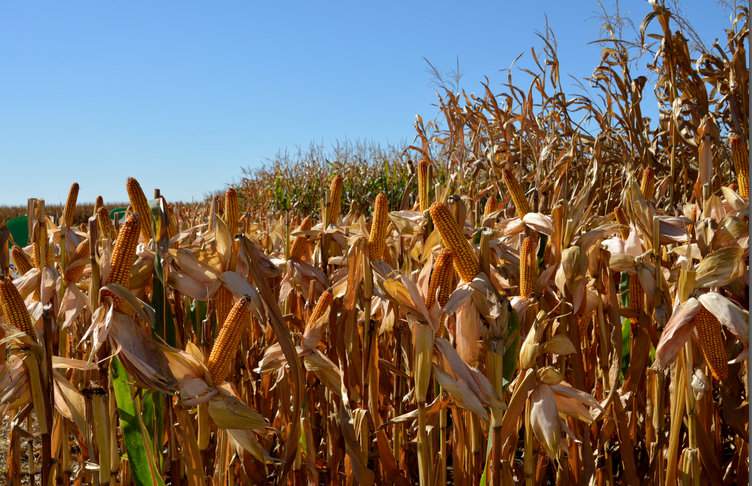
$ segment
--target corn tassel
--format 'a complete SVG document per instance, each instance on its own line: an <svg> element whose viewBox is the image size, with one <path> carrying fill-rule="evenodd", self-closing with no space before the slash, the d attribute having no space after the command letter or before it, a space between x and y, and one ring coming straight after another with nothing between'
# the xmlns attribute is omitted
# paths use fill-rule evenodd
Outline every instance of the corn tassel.
<svg viewBox="0 0 752 486"><path fill-rule="evenodd" d="M748 155L747 143L736 133L729 134L729 140L731 148L732 158L737 178L738 192L745 199L749 199L749 178Z"/></svg>
<svg viewBox="0 0 752 486"><path fill-rule="evenodd" d="M515 206L516 212L519 217L522 217L530 211L529 204L521 187L518 181L510 170L506 169L502 169L502 179L506 187Z"/></svg>
<svg viewBox="0 0 752 486"><path fill-rule="evenodd" d="M136 258L136 250L138 243L140 225L139 216L136 214L131 214L127 219L121 228L116 239L112 255L111 264L111 268L108 283L115 283L123 286L127 286L130 278L131 270Z"/></svg>
<svg viewBox="0 0 752 486"><path fill-rule="evenodd" d="M432 205L429 211L433 222L439 232L445 247L452 251L453 255L452 259L455 269L464 281L471 281L480 271L479 261L478 257L473 248L466 238L461 228L445 203L437 202Z"/></svg>
<svg viewBox="0 0 752 486"><path fill-rule="evenodd" d="M388 201L386 197L383 193L379 193L375 199L373 215L368 243L370 258L374 260L383 259L386 251L386 245L387 229L389 224L388 209Z"/></svg>
<svg viewBox="0 0 752 486"><path fill-rule="evenodd" d="M721 331L721 324L715 316L702 306L693 319L698 339L698 345L706 362L709 367L712 374L717 380L723 380L727 377L728 373L727 357Z"/></svg>
<svg viewBox="0 0 752 486"><path fill-rule="evenodd" d="M30 315L22 297L10 277L6 275L0 282L0 294L3 313L7 321L15 327L26 334L31 338L36 339L36 334L33 327Z"/></svg>
<svg viewBox="0 0 752 486"><path fill-rule="evenodd" d="M536 249L538 241L536 235L529 235L524 238L521 244L519 258L520 272L520 297L530 297L534 292L534 287L537 276L537 260Z"/></svg>
<svg viewBox="0 0 752 486"><path fill-rule="evenodd" d="M327 216L326 220L327 224L335 224L339 218L341 209L341 201L343 189L343 179L341 175L336 175L330 182L328 206L327 207Z"/></svg>
<svg viewBox="0 0 752 486"><path fill-rule="evenodd" d="M144 241L149 241L152 237L151 212L147 199L140 185L136 179L131 177L127 181L126 187L131 207L134 212L138 214L139 218L141 235Z"/></svg>
<svg viewBox="0 0 752 486"><path fill-rule="evenodd" d="M443 249L436 259L429 282L429 289L426 301L426 305L429 309L438 301L440 307L445 307L449 297L455 286L455 271L453 267L453 255L451 250Z"/></svg>
<svg viewBox="0 0 752 486"><path fill-rule="evenodd" d="M61 222L63 226L70 227L73 225L77 201L79 190L79 185L76 181L70 187L66 202L61 218Z"/></svg>
<svg viewBox="0 0 752 486"><path fill-rule="evenodd" d="M248 297L242 297L231 309L219 332L207 362L207 367L214 383L219 384L225 380L230 371L230 368L239 347L243 332L247 324L251 302Z"/></svg>
<svg viewBox="0 0 752 486"><path fill-rule="evenodd" d="M239 207L238 196L236 190L230 187L225 193L224 210L224 220L230 233L233 237L238 232L239 224Z"/></svg>
<svg viewBox="0 0 752 486"><path fill-rule="evenodd" d="M12 253L13 260L16 268L19 274L23 275L33 268L33 266L27 254L21 247L17 246L13 246Z"/></svg>
<svg viewBox="0 0 752 486"><path fill-rule="evenodd" d="M426 159L421 159L418 165L418 199L420 212L423 212L427 210L430 204L429 198L430 176L429 172L430 168L430 164Z"/></svg>

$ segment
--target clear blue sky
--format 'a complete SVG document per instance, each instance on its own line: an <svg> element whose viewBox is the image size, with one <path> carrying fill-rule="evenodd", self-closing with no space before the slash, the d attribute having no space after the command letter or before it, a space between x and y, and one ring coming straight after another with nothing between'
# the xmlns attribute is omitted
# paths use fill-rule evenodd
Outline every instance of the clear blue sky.
<svg viewBox="0 0 752 486"><path fill-rule="evenodd" d="M534 32L543 30L545 14L557 34L563 75L589 75L599 59L599 48L587 43L599 36L599 9L595 0L499 1L282 2L106 1L13 1L0 4L0 204L23 204L29 196L43 197L50 203L62 201L72 180L81 183L80 200L91 201L100 193L108 200L125 200L125 178L135 175L148 192L158 186L170 200L195 200L240 178L241 167L258 166L282 148L332 142L344 138L389 143L412 141L414 115L435 116L436 87L423 59L428 58L441 70L448 73L459 58L465 89L479 91L479 81L487 74L498 87L515 56L541 44ZM682 8L705 39L720 36L729 14L714 0L681 1ZM649 8L646 1L622 0L622 12L638 24ZM532 64L528 53L520 63Z"/></svg>

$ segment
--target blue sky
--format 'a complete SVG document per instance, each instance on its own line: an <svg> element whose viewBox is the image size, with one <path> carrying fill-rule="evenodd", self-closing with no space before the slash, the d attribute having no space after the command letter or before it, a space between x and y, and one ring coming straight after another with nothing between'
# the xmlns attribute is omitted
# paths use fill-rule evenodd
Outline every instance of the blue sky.
<svg viewBox="0 0 752 486"><path fill-rule="evenodd" d="M463 88L479 92L479 82L486 74L497 88L504 79L503 69L509 67L518 54L526 53L520 64L530 65L529 47L542 45L534 33L542 31L546 14L558 37L562 75L588 76L599 59L599 47L587 43L599 37L599 9L596 0L499 1L281 2L220 1L214 2L133 0L128 2L5 1L0 6L0 160L2 184L0 204L23 204L29 196L43 197L50 203L63 201L70 182L77 180L81 184L80 201L91 201L100 193L107 200L125 200L125 178L135 175L148 192L158 186L169 200L195 200L240 178L241 167L258 166L281 149L317 143L328 145L341 138L389 143L412 141L414 115L435 116L436 87L423 57L447 73L459 58ZM728 23L728 12L714 0L681 1L682 9L705 39L712 40ZM622 12L638 24L649 8L646 1L622 0Z"/></svg>

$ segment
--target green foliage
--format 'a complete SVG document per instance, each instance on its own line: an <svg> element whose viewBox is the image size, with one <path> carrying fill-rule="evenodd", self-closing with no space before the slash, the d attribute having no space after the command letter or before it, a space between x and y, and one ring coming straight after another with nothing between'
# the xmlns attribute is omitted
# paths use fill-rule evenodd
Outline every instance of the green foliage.
<svg viewBox="0 0 752 486"><path fill-rule="evenodd" d="M164 482L158 473L153 447L146 428L141 418L137 401L134 399L127 372L116 356L112 361L111 369L113 389L115 394L119 418L125 446L134 484L141 486L164 486Z"/></svg>
<svg viewBox="0 0 752 486"><path fill-rule="evenodd" d="M303 215L318 214L328 190L330 178L339 173L343 178L343 212L347 212L351 204L359 211L365 213L369 211L377 194L383 191L388 198L391 209L399 209L403 195L410 179L411 169L408 163L402 160L402 151L395 147L383 148L377 145L344 143L327 150L319 146L312 146L306 151L299 151L293 155L286 153L279 154L268 164L258 169L245 169L243 178L238 188L244 210L257 215L290 211Z"/></svg>

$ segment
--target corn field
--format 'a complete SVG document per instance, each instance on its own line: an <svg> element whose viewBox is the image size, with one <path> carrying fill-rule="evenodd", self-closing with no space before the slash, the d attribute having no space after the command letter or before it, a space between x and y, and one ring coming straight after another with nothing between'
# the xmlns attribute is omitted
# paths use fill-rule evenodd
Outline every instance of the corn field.
<svg viewBox="0 0 752 486"><path fill-rule="evenodd" d="M299 212L294 204L255 204L259 196L234 187L200 205L171 204L158 190L147 196L136 178L127 179L128 211L124 221L111 221L103 198L78 218L76 182L61 210L50 210L40 198L28 200L30 244L19 247L5 228L0 228L0 406L3 480L9 485L223 485L246 484L328 485L747 484L748 474L748 279L749 141L748 10L740 7L723 40L708 50L690 48L686 24L657 2L641 24L639 41L607 40L591 80L592 96L564 94L554 37L547 31L525 85L508 78L500 94L484 83L480 95L444 90L439 96L440 119L428 122L417 116L415 141L386 171L399 179L399 191L348 193L353 174L334 172L322 185L319 209ZM650 76L633 76L635 44L648 50ZM658 119L648 122L641 109L647 89L658 101Z"/></svg>

